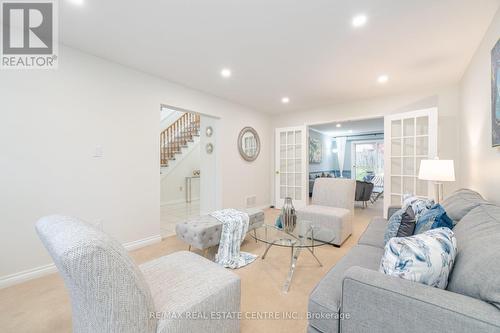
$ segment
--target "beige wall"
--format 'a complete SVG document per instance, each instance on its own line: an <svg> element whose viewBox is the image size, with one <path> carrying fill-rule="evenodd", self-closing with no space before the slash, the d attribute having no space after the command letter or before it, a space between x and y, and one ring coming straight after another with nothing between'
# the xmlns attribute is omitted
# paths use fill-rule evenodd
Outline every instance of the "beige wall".
<svg viewBox="0 0 500 333"><path fill-rule="evenodd" d="M51 260L35 233L34 222L42 216L55 213L73 215L91 222L103 221L103 229L122 242L131 242L159 235L160 174L159 169L159 110L162 103L218 117L216 154L221 194L220 205L226 207L245 207L245 196L256 195L258 205L270 204L270 186L269 182L271 129L269 116L200 92L182 87L169 82L63 46L61 50L59 70L50 71L2 71L0 75L0 168L0 210L1 214L0 251L0 284L6 276L49 264ZM239 131L245 126L253 126L261 136L262 154L255 163L246 163L239 155L236 144ZM101 145L104 151L103 158L93 158L96 145Z"/></svg>
<svg viewBox="0 0 500 333"><path fill-rule="evenodd" d="M460 104L459 85L450 85L442 88L425 90L409 94L371 99L356 102L334 105L305 111L275 115L272 120L273 128L314 124L338 121L378 117L401 112L410 111L432 107L437 107L439 114L438 127L439 127L438 150L439 157L443 159L452 159L459 162L458 130L459 126L458 119ZM445 185L445 195L461 186L459 181ZM271 183L274 189L274 171L271 175ZM274 155L271 162L274 166ZM456 165L457 173L460 167Z"/></svg>
<svg viewBox="0 0 500 333"><path fill-rule="evenodd" d="M460 178L463 186L473 188L495 203L500 204L500 148L492 148L491 135L491 51L500 36L500 10L494 18L492 23L466 71L461 84L460 138L460 161L461 167Z"/></svg>

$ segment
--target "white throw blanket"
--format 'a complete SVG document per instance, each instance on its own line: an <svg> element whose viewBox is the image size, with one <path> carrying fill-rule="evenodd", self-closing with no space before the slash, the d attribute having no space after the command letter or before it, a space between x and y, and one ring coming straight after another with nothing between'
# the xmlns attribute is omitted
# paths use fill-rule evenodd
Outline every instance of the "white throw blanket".
<svg viewBox="0 0 500 333"><path fill-rule="evenodd" d="M223 226L218 251L215 257L215 262L227 268L237 268L245 266L254 261L257 257L257 255L244 252L240 252L240 247L248 230L249 222L249 215L243 212L233 209L225 209L213 212L210 215L220 221Z"/></svg>

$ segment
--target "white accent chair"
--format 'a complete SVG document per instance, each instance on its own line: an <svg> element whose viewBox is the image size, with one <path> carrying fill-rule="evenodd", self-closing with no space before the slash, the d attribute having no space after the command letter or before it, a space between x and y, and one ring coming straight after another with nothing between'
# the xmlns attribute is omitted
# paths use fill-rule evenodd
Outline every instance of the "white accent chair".
<svg viewBox="0 0 500 333"><path fill-rule="evenodd" d="M356 180L335 178L316 178L314 185L311 205L297 210L297 217L301 220L309 221L313 224L314 238L321 241L331 243L332 245L339 246L352 234L352 220L354 212L355 186Z"/></svg>
<svg viewBox="0 0 500 333"><path fill-rule="evenodd" d="M40 219L36 224L37 233L53 259L68 288L72 305L73 332L98 333L118 332L122 333L183 332L221 332L234 333L239 332L239 322L237 318L215 318L210 313L236 313L240 311L240 280L238 276L216 264L191 252L183 251L164 256L137 266L122 245L94 226L70 217L58 216L50 216Z"/></svg>

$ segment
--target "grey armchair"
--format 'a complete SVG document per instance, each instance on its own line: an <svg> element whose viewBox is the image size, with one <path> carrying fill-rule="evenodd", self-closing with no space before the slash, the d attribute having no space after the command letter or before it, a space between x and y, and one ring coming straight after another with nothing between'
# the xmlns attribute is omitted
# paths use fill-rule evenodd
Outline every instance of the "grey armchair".
<svg viewBox="0 0 500 333"><path fill-rule="evenodd" d="M317 178L314 183L312 204L297 210L297 215L299 219L312 222L314 233L314 238L321 241L330 243L336 246L340 246L352 233L352 218L354 210L355 181L350 179L330 178Z"/></svg>
<svg viewBox="0 0 500 333"><path fill-rule="evenodd" d="M367 207L372 195L374 187L374 183L370 182L362 181L356 181L355 200L355 201L359 201L363 202L363 207Z"/></svg>
<svg viewBox="0 0 500 333"><path fill-rule="evenodd" d="M239 332L239 321L235 319L221 319L213 318L209 315L214 312L228 313L240 311L240 281L239 277L214 263L193 253L182 251L137 266L129 256L123 246L103 232L91 225L71 217L51 216L40 219L36 224L36 229L43 243L52 257L69 290L72 306L74 332L216 332ZM207 315L202 318L190 319L190 314Z"/></svg>

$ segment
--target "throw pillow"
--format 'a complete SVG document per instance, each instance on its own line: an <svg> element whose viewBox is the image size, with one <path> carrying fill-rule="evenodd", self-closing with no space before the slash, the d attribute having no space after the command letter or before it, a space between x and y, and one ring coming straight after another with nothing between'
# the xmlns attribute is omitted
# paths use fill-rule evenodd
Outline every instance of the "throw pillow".
<svg viewBox="0 0 500 333"><path fill-rule="evenodd" d="M384 254L381 261L379 271L387 275L393 276L439 288L445 289L448 283L448 277L452 269L457 251L456 240L452 230L448 228L437 228L418 235L407 237L394 237L386 244Z"/></svg>
<svg viewBox="0 0 500 333"><path fill-rule="evenodd" d="M384 244L387 244L388 240L393 237L396 237L401 223L402 217L405 211L411 206L416 218L426 210L431 207L435 203L431 200L428 200L415 197L410 197L404 200L403 208L395 212L389 219L386 230L384 234Z"/></svg>
<svg viewBox="0 0 500 333"><path fill-rule="evenodd" d="M396 237L403 237L412 236L414 233L415 228L416 224L416 220L415 215L411 206L409 206L405 212L406 213L403 213L401 221Z"/></svg>
<svg viewBox="0 0 500 333"><path fill-rule="evenodd" d="M427 210L431 208L434 204L434 200L424 199L416 197L409 197L404 201L403 208L405 211L408 207L412 207L416 219L418 220L418 217Z"/></svg>
<svg viewBox="0 0 500 333"><path fill-rule="evenodd" d="M384 244L388 244L387 243L391 238L396 237L399 227L401 223L403 213L404 213L403 209L399 209L390 217L384 234Z"/></svg>
<svg viewBox="0 0 500 333"><path fill-rule="evenodd" d="M435 228L446 227L452 229L453 227L453 222L447 215L443 207L439 204L436 204L429 209L425 211L418 217L415 229L414 234L419 234Z"/></svg>

